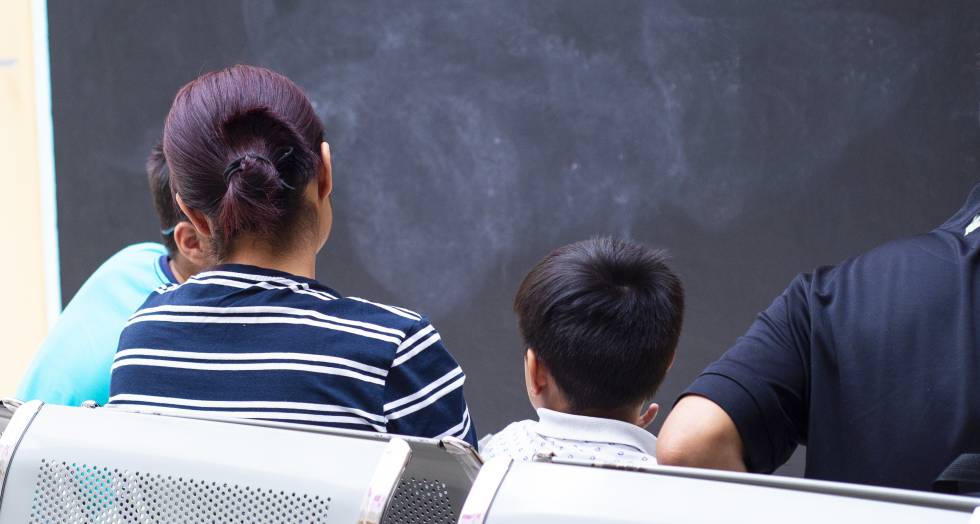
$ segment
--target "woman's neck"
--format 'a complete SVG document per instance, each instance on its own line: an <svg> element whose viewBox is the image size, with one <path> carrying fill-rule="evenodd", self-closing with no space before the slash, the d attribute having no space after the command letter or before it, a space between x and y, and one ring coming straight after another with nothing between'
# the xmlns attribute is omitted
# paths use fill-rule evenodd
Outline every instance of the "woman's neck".
<svg viewBox="0 0 980 524"><path fill-rule="evenodd" d="M221 263L242 264L275 270L315 280L316 258L316 252L310 249L302 248L293 248L288 250L278 251L271 250L267 246L257 242L241 242Z"/></svg>

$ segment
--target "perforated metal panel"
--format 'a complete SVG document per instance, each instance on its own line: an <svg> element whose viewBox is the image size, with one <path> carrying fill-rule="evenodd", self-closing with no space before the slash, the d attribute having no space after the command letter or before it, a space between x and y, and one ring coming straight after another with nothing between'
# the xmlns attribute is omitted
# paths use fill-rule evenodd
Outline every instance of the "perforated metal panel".
<svg viewBox="0 0 980 524"><path fill-rule="evenodd" d="M323 496L267 489L98 466L57 461L42 460L36 480L30 523L81 524L168 523L261 522L292 523L326 522L331 498Z"/></svg>
<svg viewBox="0 0 980 524"><path fill-rule="evenodd" d="M412 477L408 477L401 480L383 520L383 524L453 524L457 521L453 502L447 485L444 481Z"/></svg>

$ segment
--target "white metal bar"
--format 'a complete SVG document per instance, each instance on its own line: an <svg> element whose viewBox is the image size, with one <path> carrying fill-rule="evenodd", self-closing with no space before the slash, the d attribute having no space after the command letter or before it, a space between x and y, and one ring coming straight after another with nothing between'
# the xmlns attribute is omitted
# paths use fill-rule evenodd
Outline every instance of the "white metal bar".
<svg viewBox="0 0 980 524"><path fill-rule="evenodd" d="M60 314L61 306L60 254L59 250L57 220L57 204L55 170L49 45L48 38L47 0L32 0L32 26L37 142L37 155L39 170L43 260L44 260L45 306L48 328L52 325Z"/></svg>

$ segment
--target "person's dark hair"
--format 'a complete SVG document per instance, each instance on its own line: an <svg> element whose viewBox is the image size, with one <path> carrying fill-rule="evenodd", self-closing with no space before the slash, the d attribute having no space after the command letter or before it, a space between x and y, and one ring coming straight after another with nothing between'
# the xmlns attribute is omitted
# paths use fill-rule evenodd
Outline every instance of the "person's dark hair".
<svg viewBox="0 0 980 524"><path fill-rule="evenodd" d="M227 69L206 74L185 85L177 94L165 123L164 148L171 173L171 187L189 208L200 211L208 217L213 227L211 246L217 260L224 259L232 242L242 233L257 234L276 247L288 246L306 227L310 213L302 198L302 193L322 164L320 148L324 133L322 124L302 90L286 77L265 68L237 65Z"/></svg>
<svg viewBox="0 0 980 524"><path fill-rule="evenodd" d="M169 174L161 142L152 148L146 163L146 171L154 206L160 225L162 241L168 252L170 257L174 258L178 252L173 233L173 228L181 221L187 220L174 200L169 181Z"/></svg>
<svg viewBox="0 0 980 524"><path fill-rule="evenodd" d="M681 281L665 264L666 253L635 243L607 238L595 238L561 247L545 257L525 277L516 295L514 306L525 347L532 349L549 370L574 411L616 410L650 399L659 387L673 358L682 326L684 297Z"/></svg>

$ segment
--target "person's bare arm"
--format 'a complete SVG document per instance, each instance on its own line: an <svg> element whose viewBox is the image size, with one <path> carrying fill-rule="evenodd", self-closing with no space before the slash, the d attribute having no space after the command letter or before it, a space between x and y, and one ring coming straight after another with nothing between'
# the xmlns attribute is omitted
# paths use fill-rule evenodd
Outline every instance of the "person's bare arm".
<svg viewBox="0 0 980 524"><path fill-rule="evenodd" d="M658 438L656 448L658 464L718 469L736 471L746 471L741 437L733 421L723 409L707 398L693 395L689 395L681 399L672 410L665 422Z"/></svg>

